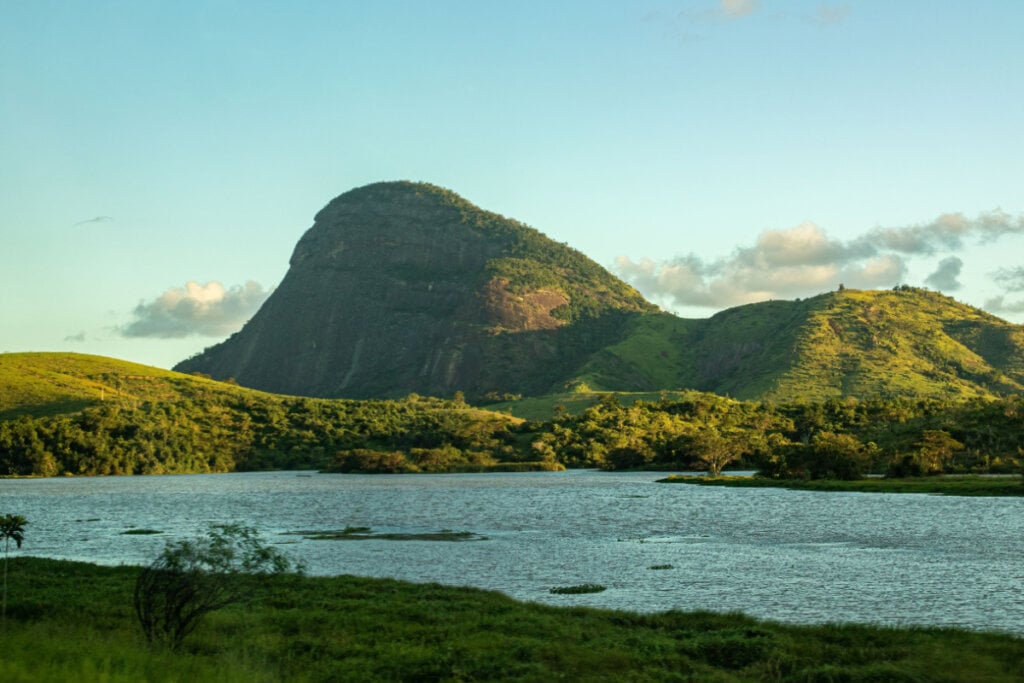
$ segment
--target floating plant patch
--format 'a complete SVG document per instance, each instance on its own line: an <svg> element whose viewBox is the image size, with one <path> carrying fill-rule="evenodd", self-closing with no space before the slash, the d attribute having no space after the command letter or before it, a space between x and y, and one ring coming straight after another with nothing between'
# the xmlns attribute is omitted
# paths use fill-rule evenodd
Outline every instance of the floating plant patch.
<svg viewBox="0 0 1024 683"><path fill-rule="evenodd" d="M368 527L350 527L339 530L310 530L287 532L291 535L298 535L310 540L381 540L404 541L442 541L455 542L487 540L487 537L468 531L461 531L443 530L435 532L374 532Z"/></svg>
<svg viewBox="0 0 1024 683"><path fill-rule="evenodd" d="M581 584L579 585L549 588L549 593L556 594L583 594L603 592L607 589L604 585L596 584Z"/></svg>

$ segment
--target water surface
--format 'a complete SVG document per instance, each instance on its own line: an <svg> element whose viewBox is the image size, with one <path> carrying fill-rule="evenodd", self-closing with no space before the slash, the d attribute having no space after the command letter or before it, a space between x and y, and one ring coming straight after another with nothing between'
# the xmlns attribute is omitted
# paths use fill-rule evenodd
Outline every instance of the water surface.
<svg viewBox="0 0 1024 683"><path fill-rule="evenodd" d="M788 622L817 623L830 621L946 625L1024 633L1024 499L947 497L913 494L839 493L656 484L662 473L565 472L438 475L327 475L290 472L176 476L0 480L0 511L22 514L29 520L22 554L114 564L146 564L168 540L193 536L211 524L238 521L252 525L315 575L351 574L496 589L519 599L557 604L588 605L648 612L670 609L732 611ZM488 540L457 542L414 540L327 541L286 534L299 530L338 530L350 526L370 527L374 532L431 533L443 530L474 532ZM609 590L591 595L551 595L549 587L601 583ZM124 535L123 531L141 528L160 530L160 535Z"/></svg>

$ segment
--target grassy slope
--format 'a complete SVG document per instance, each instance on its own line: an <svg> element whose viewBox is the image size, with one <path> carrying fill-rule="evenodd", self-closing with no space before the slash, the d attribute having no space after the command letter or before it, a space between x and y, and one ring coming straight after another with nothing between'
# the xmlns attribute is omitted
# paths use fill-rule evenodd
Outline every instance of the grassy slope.
<svg viewBox="0 0 1024 683"><path fill-rule="evenodd" d="M103 401L148 400L166 396L184 383L199 382L233 391L250 391L152 367L106 357L69 353L0 353L0 419L9 419L22 414L45 416L76 412L86 407L98 405Z"/></svg>
<svg viewBox="0 0 1024 683"><path fill-rule="evenodd" d="M787 626L731 614L669 612L654 615L522 603L493 592L345 576L330 578L284 576L252 582L253 603L216 612L187 640L181 653L147 649L137 632L131 610L131 592L137 569L17 557L11 564L8 622L0 639L5 645L0 672L3 681L366 681L387 680L486 681L614 680L771 681L1017 681L1024 677L1024 640L1007 636L936 629L893 629L851 625Z"/></svg>
<svg viewBox="0 0 1024 683"><path fill-rule="evenodd" d="M950 398L1002 395L1024 391L1024 326L1014 325L937 293L922 290L888 291L843 290L800 301L771 301L731 308L705 320L685 320L662 314L647 314L636 319L624 340L594 355L581 372L580 379L594 389L640 390L692 388L743 399L812 400L850 396L865 398L877 395Z"/></svg>
<svg viewBox="0 0 1024 683"><path fill-rule="evenodd" d="M246 398L250 401L277 402L286 397L213 380L106 357L71 353L0 353L0 419L12 419L19 415L46 416L72 413L103 402L140 403L151 401L175 402L185 398L214 395ZM456 413L463 417L486 421L496 419L492 411L467 407L456 410L440 408L434 410L437 414ZM332 399L312 399L330 403Z"/></svg>

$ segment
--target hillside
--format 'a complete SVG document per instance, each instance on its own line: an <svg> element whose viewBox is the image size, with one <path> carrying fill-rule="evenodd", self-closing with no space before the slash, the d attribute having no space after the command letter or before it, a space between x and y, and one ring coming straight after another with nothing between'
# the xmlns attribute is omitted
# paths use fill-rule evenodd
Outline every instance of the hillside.
<svg viewBox="0 0 1024 683"><path fill-rule="evenodd" d="M231 338L176 366L175 370L203 372L220 379L234 378L243 385L274 392L327 397L399 397L411 392L448 397L458 390L475 397L490 393L537 394L559 389L593 353L622 339L630 319L657 310L636 291L579 252L553 241L533 228L476 207L448 190L421 183L388 182L355 189L331 200L296 246L285 279L247 325Z"/></svg>
<svg viewBox="0 0 1024 683"><path fill-rule="evenodd" d="M179 400L183 395L193 393L187 388L196 385L210 386L237 393L250 393L249 390L211 382L148 366L101 356L66 353L0 353L0 420L26 415L37 417L71 413L107 402L114 406L163 399Z"/></svg>
<svg viewBox="0 0 1024 683"><path fill-rule="evenodd" d="M442 471L473 467L486 468L508 461L521 466L529 452L513 430L522 420L505 415L473 408L461 402L414 397L399 401L330 400L274 395L230 384L101 357L73 354L23 353L0 355L0 475L119 474L217 472L259 469L340 467L347 470Z"/></svg>
<svg viewBox="0 0 1024 683"><path fill-rule="evenodd" d="M705 320L641 318L624 340L595 355L581 373L583 379L609 377L617 368L620 378L632 370L633 381L602 389L645 390L689 388L745 399L787 401L850 397L969 398L1011 394L1024 391L1024 326L1014 325L936 292L903 287L884 291L841 290L798 301L770 301L731 308Z"/></svg>

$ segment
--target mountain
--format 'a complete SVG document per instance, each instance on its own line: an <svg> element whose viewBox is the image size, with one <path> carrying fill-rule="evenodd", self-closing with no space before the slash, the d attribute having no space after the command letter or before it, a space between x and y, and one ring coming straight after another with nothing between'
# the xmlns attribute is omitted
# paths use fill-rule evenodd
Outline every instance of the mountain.
<svg viewBox="0 0 1024 683"><path fill-rule="evenodd" d="M478 208L448 190L424 183L386 182L355 189L329 202L296 246L286 278L247 325L232 337L175 367L271 392L322 397L384 398L418 394L449 397L459 390L477 401L506 397L615 391L637 392L694 389L745 399L816 400L853 396L984 397L1024 391L1024 329L940 294L905 286L889 291L841 290L798 301L770 301L731 308L705 320L683 319L658 310L631 287L579 252L521 223Z"/></svg>
<svg viewBox="0 0 1024 683"><path fill-rule="evenodd" d="M328 397L395 397L413 393L448 396L459 390L476 397L490 393L535 394L559 390L594 353L625 338L633 319L658 310L636 291L578 251L554 241L526 225L480 209L448 190L424 183L386 182L355 189L334 199L316 215L313 225L297 243L285 279L243 329L231 338L174 367L177 371L202 373L271 392Z"/></svg>

